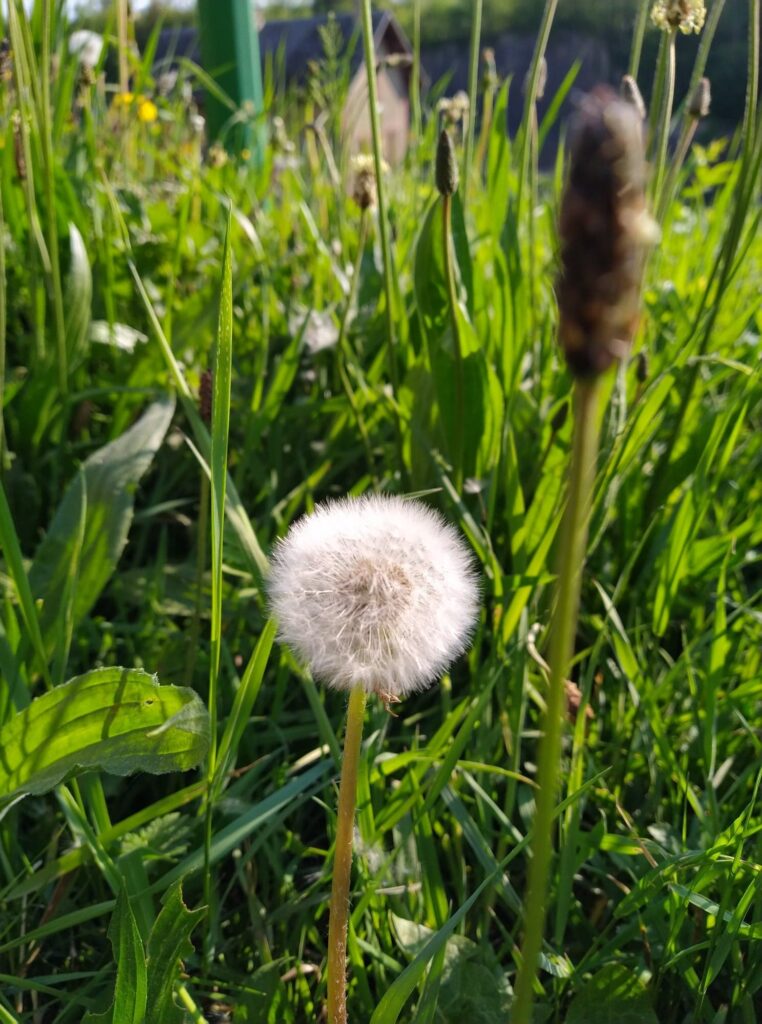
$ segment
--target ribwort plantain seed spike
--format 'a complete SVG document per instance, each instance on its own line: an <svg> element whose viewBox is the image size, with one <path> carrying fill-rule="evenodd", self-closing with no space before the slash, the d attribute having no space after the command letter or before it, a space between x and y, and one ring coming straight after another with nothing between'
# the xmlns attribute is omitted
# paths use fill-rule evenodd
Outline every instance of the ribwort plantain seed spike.
<svg viewBox="0 0 762 1024"><path fill-rule="evenodd" d="M437 149L435 174L436 186L442 196L451 196L456 192L458 185L458 168L452 139L445 128L440 133Z"/></svg>
<svg viewBox="0 0 762 1024"><path fill-rule="evenodd" d="M645 196L646 165L644 160L642 122L633 107L603 85L582 98L570 132L570 173L561 204L559 231L561 266L556 288L560 316L559 339L573 376L593 379L627 353L637 324L643 259L646 246L654 240L655 226L647 211Z"/></svg>

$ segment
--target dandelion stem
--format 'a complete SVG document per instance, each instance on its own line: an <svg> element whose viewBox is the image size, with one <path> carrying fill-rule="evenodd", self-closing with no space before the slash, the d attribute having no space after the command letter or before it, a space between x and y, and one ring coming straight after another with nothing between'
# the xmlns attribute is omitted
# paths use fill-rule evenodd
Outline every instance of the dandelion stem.
<svg viewBox="0 0 762 1024"><path fill-rule="evenodd" d="M366 698L365 689L355 685L350 694L347 717L339 796L329 923L328 958L328 1024L347 1024L346 996L346 956L349 907L349 888L352 859L353 836L358 770Z"/></svg>
<svg viewBox="0 0 762 1024"><path fill-rule="evenodd" d="M549 689L539 756L538 777L539 791L537 797L526 903L522 957L515 990L512 1024L529 1024L534 994L534 986L545 921L550 864L553 846L552 832L560 762L565 685L572 656L588 525L598 446L598 382L581 379L576 382L574 438L566 507L561 534L558 569L557 598L551 638Z"/></svg>
<svg viewBox="0 0 762 1024"><path fill-rule="evenodd" d="M463 476L465 411L464 404L464 378L462 350L458 317L456 284L455 280L451 220L451 212L452 196L445 193L442 197L443 225L443 244L445 271L449 301L453 341L453 349L455 364L455 429L452 455L455 486L459 494L462 490Z"/></svg>

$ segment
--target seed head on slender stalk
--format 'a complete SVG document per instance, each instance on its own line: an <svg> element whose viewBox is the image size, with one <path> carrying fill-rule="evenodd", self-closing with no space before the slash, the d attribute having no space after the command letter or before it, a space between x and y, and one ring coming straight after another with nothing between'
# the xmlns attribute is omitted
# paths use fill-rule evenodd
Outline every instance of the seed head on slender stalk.
<svg viewBox="0 0 762 1024"><path fill-rule="evenodd" d="M627 353L638 320L641 273L645 251L654 236L654 225L647 210L644 190L646 170L641 122L634 108L606 87L599 87L583 98L569 138L572 157L568 182L560 210L561 270L556 288L560 315L559 339L570 368L575 377L595 377Z"/></svg>
<svg viewBox="0 0 762 1024"><path fill-rule="evenodd" d="M459 534L423 503L392 496L378 495L328 502L297 522L275 549L269 586L270 603L284 639L309 666L313 674L335 689L350 690L359 685L368 692L402 697L428 686L465 647L479 599L469 554Z"/></svg>
<svg viewBox="0 0 762 1024"><path fill-rule="evenodd" d="M430 684L467 645L478 607L478 591L470 555L460 535L425 504L396 497L378 495L327 503L296 523L274 551L269 588L270 603L285 642L308 664L313 674L333 687L350 692L339 795L329 923L327 1008L329 1024L346 1024L346 956L355 799L365 701L374 692L388 705Z"/></svg>
<svg viewBox="0 0 762 1024"><path fill-rule="evenodd" d="M560 212L561 270L557 287L560 317L559 338L574 380L574 429L567 498L558 551L558 581L551 635L549 688L538 760L538 789L532 837L532 851L524 909L524 932L521 964L516 984L510 1024L530 1024L538 959L542 945L553 845L553 820L559 774L567 674L573 654L589 516L598 449L600 375L628 349L637 318L640 275L646 234L645 176L641 121L633 107L607 89L596 89L581 105L570 137L570 173Z"/></svg>

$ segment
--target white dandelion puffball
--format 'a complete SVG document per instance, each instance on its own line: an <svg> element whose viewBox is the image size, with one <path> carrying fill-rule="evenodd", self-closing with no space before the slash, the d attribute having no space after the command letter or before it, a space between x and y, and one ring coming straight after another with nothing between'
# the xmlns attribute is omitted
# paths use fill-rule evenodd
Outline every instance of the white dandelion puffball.
<svg viewBox="0 0 762 1024"><path fill-rule="evenodd" d="M476 618L479 592L471 554L459 533L436 512L420 502L392 496L376 495L327 502L296 522L275 549L268 590L272 612L279 621L281 638L308 664L314 676L341 690L358 686L391 700L429 686L466 647Z"/></svg>

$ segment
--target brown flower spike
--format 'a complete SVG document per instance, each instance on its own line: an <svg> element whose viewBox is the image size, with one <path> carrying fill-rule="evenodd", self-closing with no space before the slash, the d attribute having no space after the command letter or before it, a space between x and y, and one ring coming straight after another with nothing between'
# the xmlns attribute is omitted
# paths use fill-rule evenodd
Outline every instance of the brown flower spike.
<svg viewBox="0 0 762 1024"><path fill-rule="evenodd" d="M643 150L642 122L633 106L602 85L582 99L571 130L569 179L561 204L559 231L561 268L556 287L560 316L559 338L573 376L589 379L600 374L627 353L637 324L643 261L646 246L654 240L655 227L647 211L645 195L646 167Z"/></svg>

